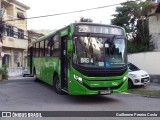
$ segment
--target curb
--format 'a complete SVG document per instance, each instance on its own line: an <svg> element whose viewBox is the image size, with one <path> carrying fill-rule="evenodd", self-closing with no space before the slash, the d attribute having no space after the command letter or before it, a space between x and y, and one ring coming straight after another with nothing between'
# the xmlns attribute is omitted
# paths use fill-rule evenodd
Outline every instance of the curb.
<svg viewBox="0 0 160 120"><path fill-rule="evenodd" d="M160 96L156 96L146 95L139 94L131 93L127 93L131 95L146 97L149 98L156 98L160 99Z"/></svg>
<svg viewBox="0 0 160 120"><path fill-rule="evenodd" d="M10 77L6 80L18 80L23 79L30 78L32 77L28 77L18 76L13 76L15 77Z"/></svg>
<svg viewBox="0 0 160 120"><path fill-rule="evenodd" d="M14 80L25 79L23 77L21 78L8 78L8 80Z"/></svg>

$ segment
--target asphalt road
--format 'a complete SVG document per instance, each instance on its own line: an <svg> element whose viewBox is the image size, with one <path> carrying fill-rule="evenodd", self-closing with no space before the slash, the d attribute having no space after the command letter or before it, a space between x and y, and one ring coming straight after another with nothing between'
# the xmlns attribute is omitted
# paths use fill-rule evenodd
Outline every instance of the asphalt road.
<svg viewBox="0 0 160 120"><path fill-rule="evenodd" d="M12 80L0 82L0 111L160 111L160 99L158 98L149 98L138 95L128 94L117 94L98 96L78 96L60 95L56 94L51 86L49 86L41 82L34 82L32 78L24 78L26 79L16 80ZM66 119L70 120L74 119L79 120L101 120L99 119L106 120L112 120L110 119L117 120L121 119L123 120L127 119L128 120L136 119L139 120L159 120L160 118L154 117L142 117L138 118L128 117L123 118L123 117L119 118L119 117L114 118L110 117L105 118L103 117L100 118L96 117L87 117L77 118L71 117L73 118L65 118ZM44 119L48 120L53 119L59 120L63 120L64 118L64 117L60 118L61 117L57 118L38 118L38 120ZM0 120L8 120L8 118L0 118ZM12 120L19 120L16 118L9 118ZM30 120L31 119L35 120L35 118L25 118Z"/></svg>

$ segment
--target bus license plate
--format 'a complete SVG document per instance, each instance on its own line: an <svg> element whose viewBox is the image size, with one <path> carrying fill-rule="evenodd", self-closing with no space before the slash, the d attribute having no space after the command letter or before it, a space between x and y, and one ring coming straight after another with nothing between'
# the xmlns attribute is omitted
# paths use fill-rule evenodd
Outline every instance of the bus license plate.
<svg viewBox="0 0 160 120"><path fill-rule="evenodd" d="M109 90L102 90L101 89L100 94L111 94L111 91Z"/></svg>

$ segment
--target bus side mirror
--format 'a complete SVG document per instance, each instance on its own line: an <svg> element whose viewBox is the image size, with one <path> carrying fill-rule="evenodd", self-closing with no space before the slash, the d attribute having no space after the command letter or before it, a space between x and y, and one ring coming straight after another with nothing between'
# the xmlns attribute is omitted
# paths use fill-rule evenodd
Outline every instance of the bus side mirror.
<svg viewBox="0 0 160 120"><path fill-rule="evenodd" d="M67 43L68 52L72 52L73 48L73 45L72 40L68 40Z"/></svg>

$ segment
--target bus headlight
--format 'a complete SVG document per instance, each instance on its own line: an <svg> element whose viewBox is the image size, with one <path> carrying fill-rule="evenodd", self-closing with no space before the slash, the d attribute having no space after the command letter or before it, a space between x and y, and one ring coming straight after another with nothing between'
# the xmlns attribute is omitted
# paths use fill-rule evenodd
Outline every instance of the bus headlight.
<svg viewBox="0 0 160 120"><path fill-rule="evenodd" d="M82 78L76 75L74 75L74 79L75 79L81 83L83 82Z"/></svg>
<svg viewBox="0 0 160 120"><path fill-rule="evenodd" d="M127 80L128 79L128 75L127 75L123 77L123 82Z"/></svg>

